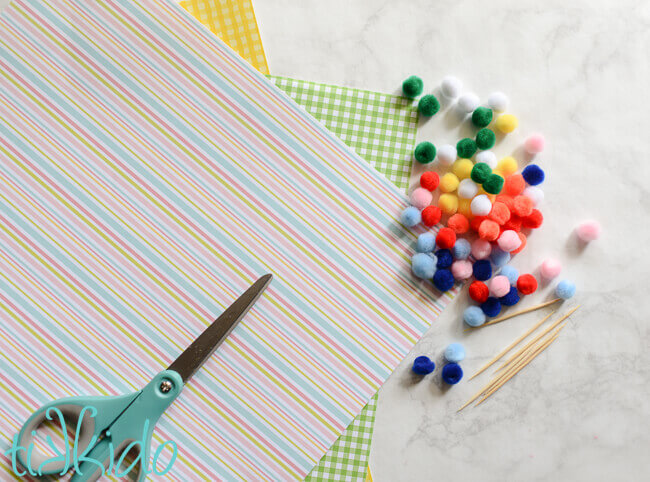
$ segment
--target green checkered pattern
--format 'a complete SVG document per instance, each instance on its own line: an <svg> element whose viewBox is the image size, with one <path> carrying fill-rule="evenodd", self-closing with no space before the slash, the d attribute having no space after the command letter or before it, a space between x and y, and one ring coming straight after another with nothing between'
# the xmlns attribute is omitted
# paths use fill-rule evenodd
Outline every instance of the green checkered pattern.
<svg viewBox="0 0 650 482"><path fill-rule="evenodd" d="M377 395L376 393L357 417L353 420L345 431L305 479L308 482L341 481L362 481L366 480L373 428L377 402Z"/></svg>
<svg viewBox="0 0 650 482"><path fill-rule="evenodd" d="M415 146L418 117L416 103L403 97L369 91L274 76L268 76L272 81L329 130L336 135L374 168L385 175L390 181L403 190L408 188L412 159L412 153Z"/></svg>

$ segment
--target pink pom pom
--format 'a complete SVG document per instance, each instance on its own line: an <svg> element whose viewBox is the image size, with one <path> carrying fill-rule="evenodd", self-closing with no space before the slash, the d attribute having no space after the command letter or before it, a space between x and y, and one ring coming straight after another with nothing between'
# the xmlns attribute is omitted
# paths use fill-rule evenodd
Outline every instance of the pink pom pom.
<svg viewBox="0 0 650 482"><path fill-rule="evenodd" d="M580 240L587 243L595 240L599 238L601 233L601 228L600 224L596 221L592 220L593 221L586 221L580 224L576 228L576 233Z"/></svg>
<svg viewBox="0 0 650 482"><path fill-rule="evenodd" d="M545 144L545 140L542 134L533 134L526 139L524 145L525 150L529 153L534 155L540 153L544 150Z"/></svg>
<svg viewBox="0 0 650 482"><path fill-rule="evenodd" d="M520 246L522 242L518 234L513 230L506 230L499 237L497 242L500 249L506 252L511 252L517 250Z"/></svg>
<svg viewBox="0 0 650 482"><path fill-rule="evenodd" d="M542 264L540 269L540 273L542 277L548 280L552 279L558 276L562 270L561 265L559 261L555 259L546 259Z"/></svg>
<svg viewBox="0 0 650 482"><path fill-rule="evenodd" d="M421 187L417 188L411 193L410 198L411 204L415 207L421 210L430 205L433 198L431 191Z"/></svg>
<svg viewBox="0 0 650 482"><path fill-rule="evenodd" d="M452 274L456 280L465 280L471 277L473 273L472 262L465 260L457 260L452 263L451 270Z"/></svg>
<svg viewBox="0 0 650 482"><path fill-rule="evenodd" d="M473 255L475 259L479 260L488 258L491 252L491 244L486 240L482 239L478 239L473 242L471 250L471 254Z"/></svg>
<svg viewBox="0 0 650 482"><path fill-rule="evenodd" d="M498 298L502 297L509 293L511 287L507 276L499 275L490 280L489 285L489 290L492 295Z"/></svg>

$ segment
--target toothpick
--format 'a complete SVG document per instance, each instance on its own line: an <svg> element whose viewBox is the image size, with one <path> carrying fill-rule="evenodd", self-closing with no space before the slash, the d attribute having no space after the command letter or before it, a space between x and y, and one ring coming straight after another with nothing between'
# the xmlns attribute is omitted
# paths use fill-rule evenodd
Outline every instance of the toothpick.
<svg viewBox="0 0 650 482"><path fill-rule="evenodd" d="M516 312L514 312L492 320L479 326L469 328L465 331L467 331L480 328L502 322L519 315L528 313L545 307L557 302L561 300L561 298L557 298Z"/></svg>

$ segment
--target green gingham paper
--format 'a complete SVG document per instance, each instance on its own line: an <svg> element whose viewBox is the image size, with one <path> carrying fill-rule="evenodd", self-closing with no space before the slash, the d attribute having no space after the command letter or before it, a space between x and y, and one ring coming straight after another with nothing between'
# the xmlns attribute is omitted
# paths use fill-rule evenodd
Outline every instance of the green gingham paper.
<svg viewBox="0 0 650 482"><path fill-rule="evenodd" d="M407 190L412 162L412 153L415 145L418 119L416 104L408 99L399 96L276 76L268 76L274 83L372 166L400 188Z"/></svg>

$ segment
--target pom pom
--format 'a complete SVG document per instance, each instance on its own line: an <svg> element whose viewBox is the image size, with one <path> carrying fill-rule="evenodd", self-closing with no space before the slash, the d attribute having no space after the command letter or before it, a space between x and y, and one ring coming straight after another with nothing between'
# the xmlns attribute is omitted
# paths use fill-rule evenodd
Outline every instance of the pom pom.
<svg viewBox="0 0 650 482"><path fill-rule="evenodd" d="M523 219L522 224L523 228L535 229L539 228L543 222L543 216L541 212L537 209L533 209L529 215ZM524 198L527 199L529 198Z"/></svg>
<svg viewBox="0 0 650 482"><path fill-rule="evenodd" d="M522 174L511 174L505 177L504 188L505 193L511 196L516 196L522 194L526 186Z"/></svg>
<svg viewBox="0 0 650 482"><path fill-rule="evenodd" d="M452 263L451 270L452 274L456 280L465 280L471 277L473 273L472 265L469 261L465 260L457 260Z"/></svg>
<svg viewBox="0 0 650 482"><path fill-rule="evenodd" d="M534 206L538 206L544 199L544 192L540 188L533 186L529 186L524 190L523 195L531 199Z"/></svg>
<svg viewBox="0 0 650 482"><path fill-rule="evenodd" d="M491 253L492 247L491 243L482 239L478 239L473 242L472 246L472 250L471 252L473 257L478 260L487 259Z"/></svg>
<svg viewBox="0 0 650 482"><path fill-rule="evenodd" d="M498 238L500 231L499 225L495 222L488 219L484 219L480 224L478 233L480 238L489 241L494 241Z"/></svg>
<svg viewBox="0 0 650 482"><path fill-rule="evenodd" d="M446 225L451 229L457 234L462 234L466 233L469 229L469 222L465 216L461 214L456 213L450 217Z"/></svg>
<svg viewBox="0 0 650 482"><path fill-rule="evenodd" d="M410 196L410 201L413 206L419 209L423 209L431 203L433 196L430 191L420 187L415 189Z"/></svg>
<svg viewBox="0 0 650 482"><path fill-rule="evenodd" d="M521 244L521 240L519 237L517 232L511 230L507 230L502 232L498 239L497 243L500 249L505 252L511 252L517 249Z"/></svg>
<svg viewBox="0 0 650 482"><path fill-rule="evenodd" d="M492 205L492 209L488 216L488 218L494 221L500 225L503 225L510 219L511 215L510 211L506 205L507 204L497 201Z"/></svg>
<svg viewBox="0 0 650 482"><path fill-rule="evenodd" d="M511 252L511 254L516 254L522 251L525 247L527 243L527 239L525 235L523 233L519 232L517 233L520 239L521 243L519 247Z"/></svg>
<svg viewBox="0 0 650 482"><path fill-rule="evenodd" d="M473 162L469 159L461 158L454 162L452 168L452 172L460 179L464 179L469 178L472 170L474 166Z"/></svg>
<svg viewBox="0 0 650 482"><path fill-rule="evenodd" d="M497 119L495 124L497 129L501 132L505 134L511 133L517 128L518 124L518 119L514 115L508 114L501 114Z"/></svg>
<svg viewBox="0 0 650 482"><path fill-rule="evenodd" d="M449 385L453 385L457 384L461 380L463 376L463 372L461 367L456 363L448 363L443 367L442 372L442 380Z"/></svg>
<svg viewBox="0 0 650 482"><path fill-rule="evenodd" d="M451 229L447 227L442 227L439 231L436 237L436 245L443 249L449 249L453 247L456 241L456 233Z"/></svg>
<svg viewBox="0 0 650 482"><path fill-rule="evenodd" d="M430 227L434 226L441 220L442 212L440 208L436 206L427 206L421 213L421 217L422 221L425 226Z"/></svg>
<svg viewBox="0 0 650 482"><path fill-rule="evenodd" d="M477 163L483 163L488 165L492 169L496 168L497 162L496 156L493 152L489 151L482 151L477 153L475 159Z"/></svg>
<svg viewBox="0 0 650 482"><path fill-rule="evenodd" d="M478 303L482 303L486 301L489 295L489 288L485 283L481 281L475 280L470 284L469 289L469 295L471 299Z"/></svg>
<svg viewBox="0 0 650 482"><path fill-rule="evenodd" d="M462 239L457 239L452 250L452 254L454 259L459 260L467 259L471 252L471 246L469 241L461 238Z"/></svg>
<svg viewBox="0 0 650 482"><path fill-rule="evenodd" d="M433 277L433 283L436 288L441 292L445 292L452 288L454 284L454 278L450 270L444 269L438 269Z"/></svg>
<svg viewBox="0 0 650 482"><path fill-rule="evenodd" d="M471 199L476 195L478 191L478 187L476 183L470 179L463 179L459 184L457 191L458 197L464 199Z"/></svg>
<svg viewBox="0 0 650 482"><path fill-rule="evenodd" d="M453 262L453 257L449 249L440 249L434 253L437 259L437 269L446 269L450 268Z"/></svg>
<svg viewBox="0 0 650 482"><path fill-rule="evenodd" d="M481 184L485 182L489 177L492 173L492 170L488 164L481 162L477 162L473 167L471 173L471 180L476 183Z"/></svg>
<svg viewBox="0 0 650 482"><path fill-rule="evenodd" d="M438 187L440 180L438 173L430 171L423 173L420 178L420 187L429 191L434 191Z"/></svg>
<svg viewBox="0 0 650 482"><path fill-rule="evenodd" d="M487 218L484 216L476 216L475 218L474 216L470 222L470 229L478 233L478 232L481 222Z"/></svg>
<svg viewBox="0 0 650 482"><path fill-rule="evenodd" d="M530 164L524 168L522 172L524 179L529 185L534 186L541 184L544 181L545 177L544 171L538 166L535 164Z"/></svg>
<svg viewBox="0 0 650 482"><path fill-rule="evenodd" d="M501 304L497 298L493 297L489 297L485 302L481 304L481 308L484 313L487 317L494 317L498 316L501 310Z"/></svg>
<svg viewBox="0 0 650 482"><path fill-rule="evenodd" d="M479 130L476 136L476 145L478 149L485 150L490 149L494 146L496 141L496 137L493 131L487 128L482 128L484 129Z"/></svg>
<svg viewBox="0 0 650 482"><path fill-rule="evenodd" d="M492 120L493 114L491 109L484 107L477 107L472 114L472 122L475 126L480 128L484 128L488 126Z"/></svg>
<svg viewBox="0 0 650 482"><path fill-rule="evenodd" d="M462 87L462 82L458 78L451 76L447 76L443 78L441 85L441 90L444 96L452 99L456 99L460 94Z"/></svg>
<svg viewBox="0 0 650 482"><path fill-rule="evenodd" d="M576 227L576 234L580 240L586 243L593 241L599 238L601 233L601 228L600 224L596 221L584 221Z"/></svg>
<svg viewBox="0 0 650 482"><path fill-rule="evenodd" d="M416 253L412 258L412 270L413 274L419 278L426 279L431 279L434 275L436 268L436 261L433 257L428 254L424 253Z"/></svg>
<svg viewBox="0 0 650 482"><path fill-rule="evenodd" d="M511 258L510 253L504 251L497 247L494 247L491 252L490 259L495 266L500 268L508 264Z"/></svg>
<svg viewBox="0 0 650 482"><path fill-rule="evenodd" d="M426 164L432 162L436 156L436 148L431 142L425 141L419 143L416 147L414 151L414 157L419 163Z"/></svg>
<svg viewBox="0 0 650 482"><path fill-rule="evenodd" d="M518 282L519 274L516 268L512 267L513 266L505 265L507 266L503 266L499 274L508 278L510 285L514 285Z"/></svg>
<svg viewBox="0 0 650 482"><path fill-rule="evenodd" d="M497 112L502 112L506 110L509 102L508 97L504 93L500 92L494 92L488 96L488 100L487 102L489 107L493 110Z"/></svg>
<svg viewBox="0 0 650 482"><path fill-rule="evenodd" d="M401 215L401 221L403 225L410 228L415 226L420 223L422 219L421 216L420 210L415 207L411 206L403 211Z"/></svg>
<svg viewBox="0 0 650 482"><path fill-rule="evenodd" d="M422 93L423 89L423 82L421 78L417 76L413 75L404 80L402 87L402 91L405 97L410 98L414 98L418 96Z"/></svg>
<svg viewBox="0 0 650 482"><path fill-rule="evenodd" d="M526 139L524 143L524 149L530 154L535 155L540 153L544 150L545 144L545 140L542 134L533 134Z"/></svg>
<svg viewBox="0 0 650 482"><path fill-rule="evenodd" d="M514 157L508 156L501 159L497 164L496 169L500 171L504 176L508 176L515 173L518 169L518 164Z"/></svg>
<svg viewBox="0 0 650 482"><path fill-rule="evenodd" d="M412 372L418 375L423 376L432 373L435 369L435 364L429 357L425 356L418 356L413 362L412 368Z"/></svg>
<svg viewBox="0 0 650 482"><path fill-rule="evenodd" d="M463 319L468 326L477 327L481 325L486 322L486 317L483 311L479 307L475 306L470 306L465 309L463 315Z"/></svg>
<svg viewBox="0 0 650 482"><path fill-rule="evenodd" d="M527 295L534 293L537 289L538 285L536 278L530 274L522 274L518 279L516 284L518 289L522 294Z"/></svg>
<svg viewBox="0 0 650 482"><path fill-rule="evenodd" d="M492 194L498 194L501 192L504 182L504 178L497 174L492 173L488 178L483 184L483 188L487 193Z"/></svg>
<svg viewBox="0 0 650 482"><path fill-rule="evenodd" d="M472 220L473 215L471 211L471 199L465 199L459 198L458 201L458 207L457 212L464 215L468 220Z"/></svg>
<svg viewBox="0 0 650 482"><path fill-rule="evenodd" d="M446 348L444 352L444 358L449 362L457 363L463 360L466 355L465 350L462 344L458 343L450 343Z"/></svg>
<svg viewBox="0 0 650 482"><path fill-rule="evenodd" d="M460 112L467 114L474 111L479 105L480 101L477 95L473 93L466 93L461 96L458 100L457 105Z"/></svg>
<svg viewBox="0 0 650 482"><path fill-rule="evenodd" d="M449 193L444 193L439 197L438 204L440 208L443 213L450 216L456 213L458 208L458 198L456 195Z"/></svg>
<svg viewBox="0 0 650 482"><path fill-rule="evenodd" d="M468 159L472 157L477 149L476 143L473 139L467 138L459 140L456 146L457 154L460 158L464 158Z"/></svg>
<svg viewBox="0 0 650 482"><path fill-rule="evenodd" d="M505 194L499 194L496 198L496 202L500 202L506 205L509 210L512 214L514 198Z"/></svg>
<svg viewBox="0 0 650 482"><path fill-rule="evenodd" d="M555 292L557 297L561 298L565 300L570 298L574 296L576 291L576 287L574 283L568 280L563 280L558 283Z"/></svg>
<svg viewBox="0 0 650 482"><path fill-rule="evenodd" d="M435 115L439 111L440 107L440 103L434 95L428 94L420 98L418 105L418 110L421 115L429 117Z"/></svg>
<svg viewBox="0 0 650 482"><path fill-rule="evenodd" d="M459 180L457 176L452 172L448 172L441 177L439 187L441 192L448 193L453 192L457 189L459 184Z"/></svg>
<svg viewBox="0 0 650 482"><path fill-rule="evenodd" d="M490 213L492 208L492 204L489 198L485 195L478 195L472 200L471 205L471 211L474 216L486 216Z"/></svg>
<svg viewBox="0 0 650 482"><path fill-rule="evenodd" d="M533 209L533 203L531 199L522 195L518 195L513 200L513 205L512 210L514 214L523 218L528 216L532 213Z"/></svg>
<svg viewBox="0 0 650 482"><path fill-rule="evenodd" d="M512 286L507 294L499 298L499 302L504 306L513 306L519 302L520 298L516 288Z"/></svg>
<svg viewBox="0 0 650 482"><path fill-rule="evenodd" d="M434 250L435 246L435 235L429 232L425 232L427 233L420 234L417 239L416 246L416 252L421 253L430 253Z"/></svg>
<svg viewBox="0 0 650 482"><path fill-rule="evenodd" d="M492 275L492 268L490 262L484 259L482 260L477 260L473 265L473 274L476 280L485 281L489 279Z"/></svg>
<svg viewBox="0 0 650 482"><path fill-rule="evenodd" d="M457 158L457 153L456 149L453 145L445 144L438 149L438 162L443 165L451 165Z"/></svg>
<svg viewBox="0 0 650 482"><path fill-rule="evenodd" d="M540 268L540 273L542 277L548 280L552 279L556 277L560 274L561 270L561 265L559 261L555 259L546 259L542 264Z"/></svg>
<svg viewBox="0 0 650 482"><path fill-rule="evenodd" d="M522 224L522 220L519 216L515 215L511 215L509 220L505 223L502 225L502 229L505 230L511 230L517 232L521 231Z"/></svg>
<svg viewBox="0 0 650 482"><path fill-rule="evenodd" d="M507 277L499 275L491 279L489 283L489 288L490 294L495 297L499 298L506 295L510 290L510 283Z"/></svg>

